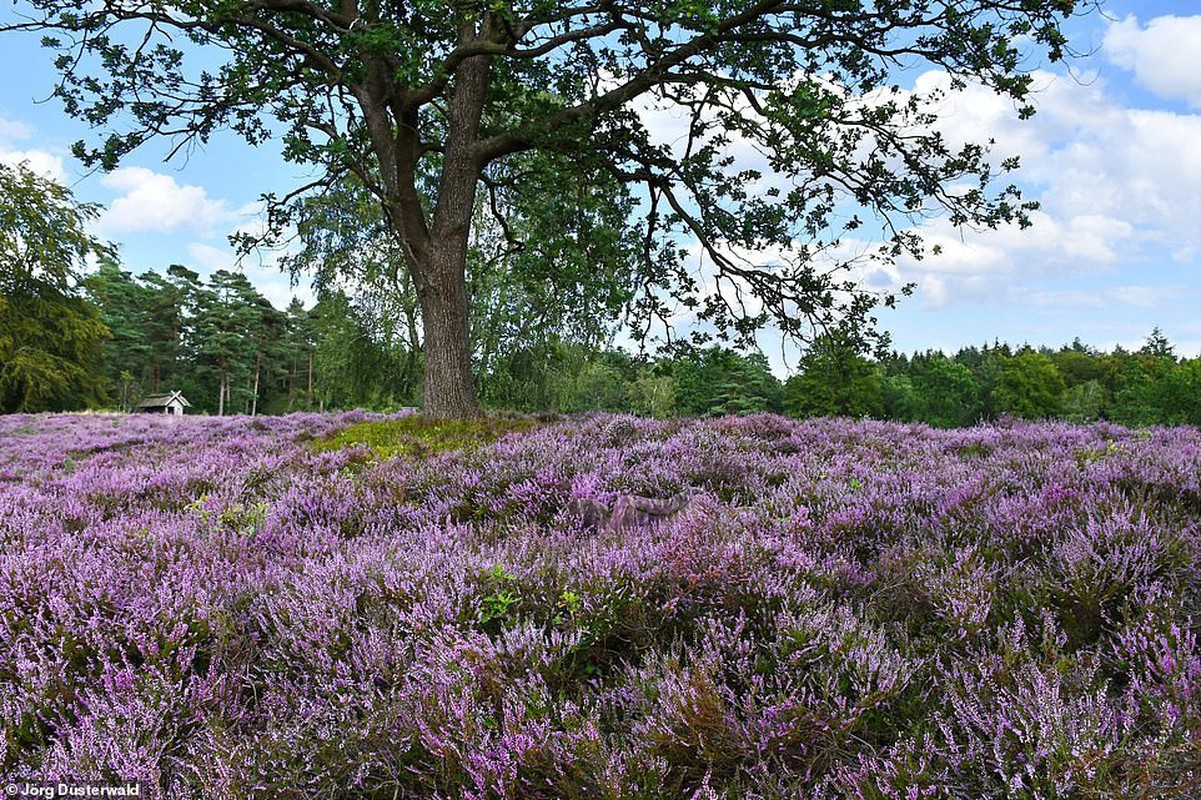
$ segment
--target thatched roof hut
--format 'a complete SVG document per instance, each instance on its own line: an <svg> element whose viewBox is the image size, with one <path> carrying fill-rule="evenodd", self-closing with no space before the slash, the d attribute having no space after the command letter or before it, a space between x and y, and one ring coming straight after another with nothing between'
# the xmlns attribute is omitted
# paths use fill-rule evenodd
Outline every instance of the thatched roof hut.
<svg viewBox="0 0 1201 800"><path fill-rule="evenodd" d="M149 413L155 413L173 415L180 415L184 414L184 409L192 405L178 390L164 394L150 395L144 398L133 407L134 412Z"/></svg>

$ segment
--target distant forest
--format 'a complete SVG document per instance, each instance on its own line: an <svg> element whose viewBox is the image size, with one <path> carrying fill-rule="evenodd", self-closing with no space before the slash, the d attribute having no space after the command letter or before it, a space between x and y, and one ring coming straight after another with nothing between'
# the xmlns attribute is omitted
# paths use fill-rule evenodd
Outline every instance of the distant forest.
<svg viewBox="0 0 1201 800"><path fill-rule="evenodd" d="M940 427L957 427L1006 415L1031 419L1058 418L1079 422L1104 419L1130 425L1201 423L1201 359L1179 359L1164 334L1155 328L1138 351L1101 352L1077 340L1057 349L993 343L948 354L932 351L870 358L849 339L832 334L816 340L785 382L775 378L762 354L742 354L721 346L678 343L649 358L565 339L556 331L498 349L481 340L476 346L478 393L487 407L528 412L627 412L658 417L771 411L796 416L847 416L923 422ZM328 289L310 310L294 300L284 312L275 308L239 273L218 270L206 280L180 265L135 277L109 261L83 280L82 299L95 308L109 333L96 367L99 390L85 397L59 393L28 411L105 407L127 409L145 394L180 389L198 412L263 414L355 408L384 411L419 404L422 367L415 310L374 305L369 298Z"/></svg>

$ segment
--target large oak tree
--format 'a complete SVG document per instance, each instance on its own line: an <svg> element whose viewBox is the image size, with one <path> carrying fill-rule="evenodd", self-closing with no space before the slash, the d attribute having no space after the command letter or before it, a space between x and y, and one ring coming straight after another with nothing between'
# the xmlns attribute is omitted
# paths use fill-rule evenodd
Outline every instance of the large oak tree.
<svg viewBox="0 0 1201 800"><path fill-rule="evenodd" d="M1013 187L992 188L992 178L1013 163L991 164L984 147L951 145L935 130L933 106L894 85L902 71L932 66L1024 101L1031 87L1023 50L1043 50L1053 60L1065 55L1060 22L1084 4L1068 0L666 0L638 3L603 0L408 0L103 0L83 5L67 0L22 0L23 20L6 28L44 31L64 76L58 90L69 112L111 132L99 142L76 148L83 160L109 168L152 136L173 138L176 152L229 127L255 146L276 135L287 159L320 166L316 182L272 201L272 220L281 227L299 196L352 174L378 201L418 294L423 332L426 412L438 416L474 415L465 264L482 186L493 201L526 177L511 165L529 153L552 153L578 186L604 175L623 187L614 202L637 203L631 222L643 239L635 323L666 315L671 299L744 338L771 319L788 334L803 334L840 318L863 319L880 299L852 281L837 244L845 232L862 228L888 245L876 255L885 259L922 248L909 223L912 217L943 209L958 224L994 225L1022 218L1023 204ZM657 141L646 121L649 106L672 109L684 128L679 141ZM701 279L684 264L685 241L697 240L712 273ZM763 164L753 171L730 157L735 144L759 151ZM747 254L772 252L768 266Z"/></svg>

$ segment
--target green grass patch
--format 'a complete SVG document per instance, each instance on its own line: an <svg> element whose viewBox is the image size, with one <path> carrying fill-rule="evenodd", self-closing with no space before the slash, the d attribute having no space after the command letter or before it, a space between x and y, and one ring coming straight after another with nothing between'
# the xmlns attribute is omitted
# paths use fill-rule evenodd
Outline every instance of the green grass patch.
<svg viewBox="0 0 1201 800"><path fill-rule="evenodd" d="M357 423L341 429L314 444L318 450L336 450L355 445L366 445L379 460L401 456L421 458L444 451L477 447L489 444L508 434L529 431L538 425L537 420L528 418L496 418L488 417L475 420L439 420L412 415L398 418Z"/></svg>

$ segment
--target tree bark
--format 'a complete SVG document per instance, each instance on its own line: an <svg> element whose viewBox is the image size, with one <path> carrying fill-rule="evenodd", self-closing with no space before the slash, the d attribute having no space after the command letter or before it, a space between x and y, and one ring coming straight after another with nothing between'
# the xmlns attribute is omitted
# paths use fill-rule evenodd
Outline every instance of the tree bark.
<svg viewBox="0 0 1201 800"><path fill-rule="evenodd" d="M261 361L261 352L256 354L256 359L250 413L252 417L257 416L257 403L260 383Z"/></svg>
<svg viewBox="0 0 1201 800"><path fill-rule="evenodd" d="M444 419L470 419L482 415L476 398L472 376L465 270L465 256L459 260L454 253L436 252L434 263L419 295L424 337L424 412L427 416Z"/></svg>

